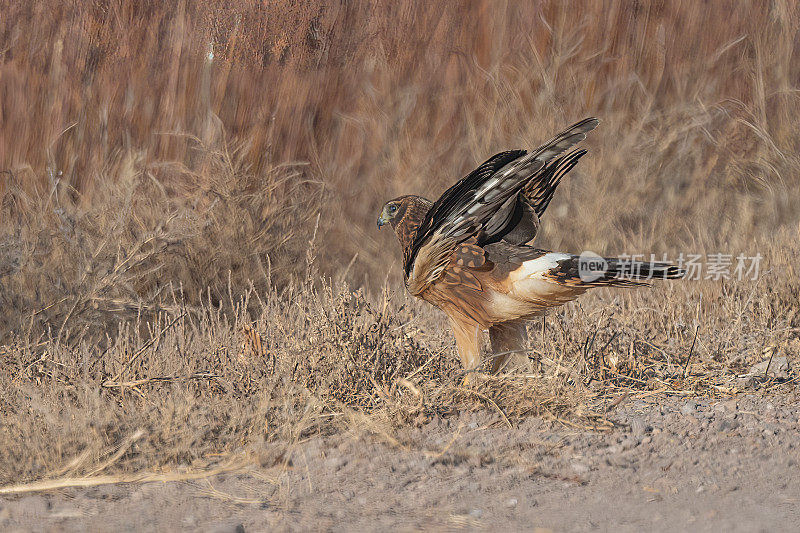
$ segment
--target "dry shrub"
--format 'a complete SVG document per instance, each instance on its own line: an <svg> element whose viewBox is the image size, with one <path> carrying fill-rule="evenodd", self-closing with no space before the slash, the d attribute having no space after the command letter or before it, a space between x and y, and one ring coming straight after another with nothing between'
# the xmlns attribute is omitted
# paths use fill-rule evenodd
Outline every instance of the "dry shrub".
<svg viewBox="0 0 800 533"><path fill-rule="evenodd" d="M3 447L12 452L2 457L0 483L39 477L59 471L79 475L94 474L107 457L103 454L141 429L145 435L108 469L129 470L176 465L206 465L215 454L229 454L246 447L258 451L271 442L290 444L310 434L352 427L353 408L372 415L386 431L399 424L490 402L499 410L525 402L526 410L539 412L551 406L508 395L508 387L490 387L493 400L484 391L457 387L457 361L430 349L418 333L401 321L411 317L386 299L377 304L341 285L316 289L309 283L278 293L272 291L257 303L261 311L251 324L245 309L251 307L245 299L236 302L233 320L210 304L194 312L163 313L149 327L151 340L137 339L135 324L120 329L109 349L101 351L88 342L76 347L50 341L44 350L24 339L4 349L0 381L5 390L2 400ZM545 391L531 386L526 399L544 398Z"/></svg>
<svg viewBox="0 0 800 533"><path fill-rule="evenodd" d="M103 338L116 322L137 318L152 319L158 311L176 308L175 292L183 305L198 305L203 298L215 305L230 301L230 290L252 287L262 291L273 283L286 284L295 271L291 258L305 254L305 245L293 233L311 214L308 209L319 195L319 186L301 183L296 166L286 165L252 174L237 156L236 149L223 143L216 151L195 142L204 159L201 171L192 171L176 163L155 168L132 156L123 157L105 172L116 177L94 188L90 197L70 199L70 189L56 176L48 187L27 191L21 186L8 189L2 211L2 219L16 222L0 228L4 254L0 275L0 305L14 312L3 313L0 326L6 335L30 332L70 342L83 338ZM13 179L25 180L25 173Z"/></svg>
<svg viewBox="0 0 800 533"><path fill-rule="evenodd" d="M623 394L666 394L724 396L752 389L748 368L763 358L764 347L800 365L796 303L800 286L789 268L777 268L758 281L717 284L713 282L673 282L655 289L602 290L547 317L543 332L538 323L531 323L531 367L528 374L475 378L470 386L461 386L463 374L441 315L422 302L396 295L372 299L342 283L314 285L313 278L280 291L251 292L232 304L232 314L210 304L163 313L147 326L135 323L121 326L106 350L86 342L73 347L55 340L38 343L26 337L3 349L0 369L2 442L1 484L63 473L78 475L184 466L206 467L244 451L273 460L287 447L310 435L343 430L372 433L395 445L413 447L415 442L399 440L397 428L479 408L496 414L497 424L514 424L520 417L538 415L580 427L611 427L605 406ZM140 430L143 436L107 465L110 454ZM796 386L772 380L756 385L763 391ZM783 250L765 259L782 267ZM800 248L791 248L795 261Z"/></svg>

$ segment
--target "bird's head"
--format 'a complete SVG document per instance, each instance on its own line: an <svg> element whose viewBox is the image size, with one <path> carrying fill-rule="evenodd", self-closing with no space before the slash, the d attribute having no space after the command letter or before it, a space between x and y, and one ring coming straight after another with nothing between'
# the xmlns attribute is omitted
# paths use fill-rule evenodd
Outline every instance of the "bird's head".
<svg viewBox="0 0 800 533"><path fill-rule="evenodd" d="M379 228L387 224L391 224L403 244L408 239L413 237L414 234L432 205L432 202L422 197L414 195L406 195L394 199L387 202L383 207L377 222Z"/></svg>
<svg viewBox="0 0 800 533"><path fill-rule="evenodd" d="M396 225L397 215L401 205L402 197L385 203L377 220L377 225L379 229L383 226L389 223Z"/></svg>
<svg viewBox="0 0 800 533"><path fill-rule="evenodd" d="M387 224L391 224L393 228L396 228L397 224L404 218L410 205L415 204L417 199L422 199L411 195L407 195L396 198L385 203L379 216L377 222L378 229Z"/></svg>

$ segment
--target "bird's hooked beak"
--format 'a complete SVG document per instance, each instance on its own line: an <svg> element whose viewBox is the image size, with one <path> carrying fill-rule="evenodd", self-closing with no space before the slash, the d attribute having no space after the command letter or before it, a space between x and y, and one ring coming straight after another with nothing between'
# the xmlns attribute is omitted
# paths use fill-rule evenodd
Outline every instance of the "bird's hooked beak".
<svg viewBox="0 0 800 533"><path fill-rule="evenodd" d="M389 221L387 215L385 206L377 220L377 226L379 229L383 226L390 222Z"/></svg>

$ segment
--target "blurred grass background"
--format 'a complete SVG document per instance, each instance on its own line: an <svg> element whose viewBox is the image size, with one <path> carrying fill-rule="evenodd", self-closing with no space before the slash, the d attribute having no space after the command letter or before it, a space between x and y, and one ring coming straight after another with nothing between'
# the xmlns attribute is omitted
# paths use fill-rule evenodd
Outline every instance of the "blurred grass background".
<svg viewBox="0 0 800 533"><path fill-rule="evenodd" d="M5 309L41 309L66 296L68 300L37 315L42 320L62 320L78 293L98 292L96 306L110 311L155 304L164 283L180 284L190 300L210 286L215 302L228 292L228 275L239 293L251 280L263 289L266 279L282 286L304 269L301 259L319 213L320 268L333 275L355 259L348 273L353 284L375 286L400 279L391 235L374 231L374 218L385 199L411 192L434 197L497 150L534 147L565 125L590 114L604 121L588 142L592 153L560 190L545 220L541 245L576 252L589 248L597 252L754 249L753 239L767 239L781 226L797 229L798 172L798 7L792 2L450 2L435 10L418 3L256 2L45 2L3 2L0 23L0 156L2 207L2 304Z"/></svg>
<svg viewBox="0 0 800 533"><path fill-rule="evenodd" d="M115 396L100 385L111 378L150 379L154 374L190 376L199 369L237 382L243 377L235 346L242 324L252 321L264 339L289 339L263 349L287 360L295 377L299 360L314 397L329 397L330 385L313 381L319 372L349 376L336 386L363 398L352 405L371 405L378 383L395 383L409 364L451 352L451 339L433 335L442 319L403 299L399 250L390 231L377 232L374 219L385 200L409 192L434 197L493 153L512 148L531 148L585 115L603 120L585 143L591 152L561 185L543 221L539 246L578 253L762 253L768 275L758 283L687 284L678 289L585 305L617 316L633 340L640 332L676 358L685 357L695 331L692 320L704 323L695 357L711 366L744 365L760 348L792 339L798 326L796 277L800 223L800 6L790 1L441 2L435 10L423 2L0 1L0 343L5 344L6 426L18 428L9 444L66 438L71 444L57 453L43 448L39 464L24 450L15 459L27 476L84 447L95 419L111 420L99 441L113 444L123 428L146 422L158 434L148 395ZM165 404L199 428L213 418L224 430L201 438L188 429L180 456L160 456L163 462L182 461L204 445L242 441L242 428L262 423L263 400L256 391L275 386L273 360L241 390L187 377L180 394ZM579 344L599 325L573 307L558 316L570 328L550 349L584 362ZM349 355L380 374L359 377L306 360L310 353ZM331 290L332 306L293 320L294 332L279 322L297 303ZM87 412L85 424L55 422L49 406L70 398L72 413ZM375 363L384 343L400 343L405 363L389 369ZM359 334L350 314L370 303L384 306ZM42 426L28 425L30 394L42 395L42 379L58 385L36 403ZM636 320L642 308L659 309L658 325L653 332ZM307 330L325 317L342 322L323 336ZM164 325L181 316L179 330L163 347L160 342ZM231 401L260 405L230 420ZM274 394L292 412L299 393ZM412 311L420 318L394 324L389 317ZM347 289L312 288L322 277ZM428 347L407 344L426 330ZM388 285L395 297L375 302L380 290ZM625 357L636 351L607 341ZM329 338L337 330L347 350ZM447 377L455 370L429 366ZM348 291L363 288L354 304Z"/></svg>

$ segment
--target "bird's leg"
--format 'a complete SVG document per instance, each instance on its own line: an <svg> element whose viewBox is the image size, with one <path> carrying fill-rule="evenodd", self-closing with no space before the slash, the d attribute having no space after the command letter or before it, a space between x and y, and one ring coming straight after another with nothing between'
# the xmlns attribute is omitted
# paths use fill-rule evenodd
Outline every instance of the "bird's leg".
<svg viewBox="0 0 800 533"><path fill-rule="evenodd" d="M517 370L526 366L528 359L524 352L527 342L526 321L516 320L492 325L489 329L492 353L497 355L493 359L491 373L496 374L502 370L509 371Z"/></svg>
<svg viewBox="0 0 800 533"><path fill-rule="evenodd" d="M481 363L480 350L480 328L476 323L462 321L455 318L451 318L451 323L455 336L458 352L465 370L468 372L464 380L463 384L468 386L470 379L470 371L475 371Z"/></svg>

